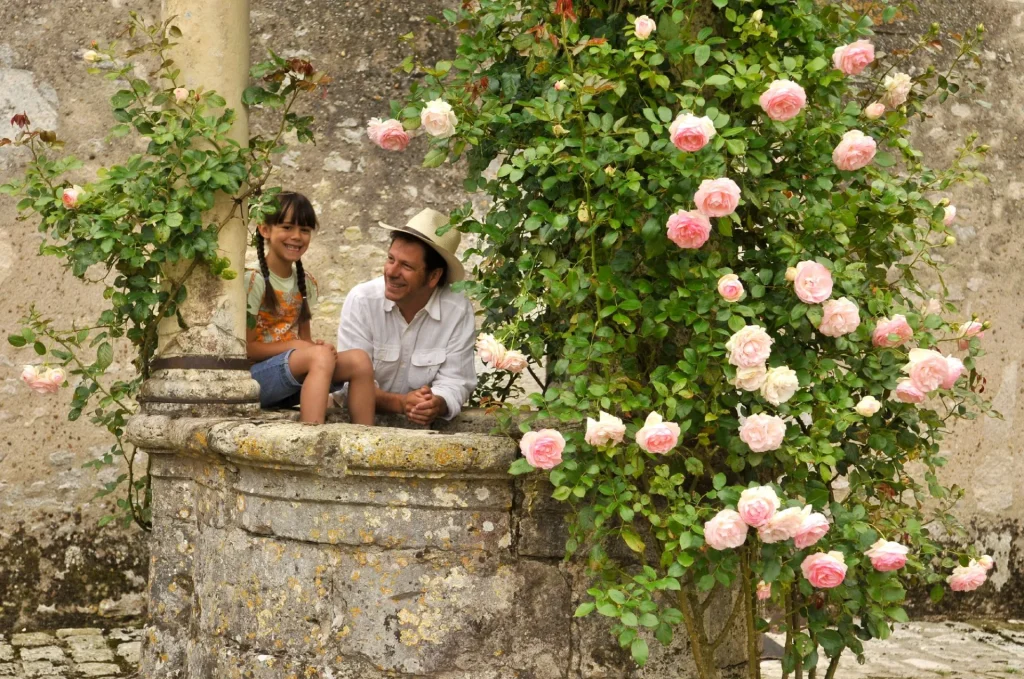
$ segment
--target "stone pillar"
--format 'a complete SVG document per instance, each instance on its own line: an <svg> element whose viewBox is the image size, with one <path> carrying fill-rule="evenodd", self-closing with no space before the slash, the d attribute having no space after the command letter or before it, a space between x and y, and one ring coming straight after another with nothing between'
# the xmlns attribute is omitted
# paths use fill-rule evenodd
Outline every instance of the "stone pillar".
<svg viewBox="0 0 1024 679"><path fill-rule="evenodd" d="M164 319L159 328L159 345L152 378L143 386L139 399L146 411L173 414L250 414L258 411L258 387L249 375L245 344L246 322L245 299L242 276L247 236L244 224L237 211L220 232L219 249L239 276L230 281L212 277L204 267L198 267L187 281L188 298L179 311L186 327L181 327L177 318ZM249 59L249 0L163 0L163 17L171 17L183 33L172 53L185 87L217 91L238 114L231 136L244 146L249 138L248 117L241 98L248 81ZM219 195L214 209L206 217L207 222L221 223L235 208L233 196Z"/></svg>

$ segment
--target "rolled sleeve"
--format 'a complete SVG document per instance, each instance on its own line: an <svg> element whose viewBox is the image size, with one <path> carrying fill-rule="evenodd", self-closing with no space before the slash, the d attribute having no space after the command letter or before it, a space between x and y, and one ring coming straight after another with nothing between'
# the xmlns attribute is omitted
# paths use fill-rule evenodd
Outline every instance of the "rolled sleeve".
<svg viewBox="0 0 1024 679"><path fill-rule="evenodd" d="M439 370L431 386L432 392L445 400L448 412L442 419L450 420L457 416L477 385L474 356L475 342L475 325L472 305L465 299L462 312L450 337L446 349L446 358Z"/></svg>

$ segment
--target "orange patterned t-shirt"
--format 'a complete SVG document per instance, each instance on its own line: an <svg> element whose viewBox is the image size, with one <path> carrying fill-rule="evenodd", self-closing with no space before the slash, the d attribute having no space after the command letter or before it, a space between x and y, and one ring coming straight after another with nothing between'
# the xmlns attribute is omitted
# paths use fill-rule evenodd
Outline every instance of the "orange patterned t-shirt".
<svg viewBox="0 0 1024 679"><path fill-rule="evenodd" d="M270 277L271 286L277 298L280 309L276 314L263 307L263 298L265 287L265 281L261 272L254 270L246 270L247 280L247 304L249 316L255 316L255 328L259 342L269 343L294 340L299 339L299 320L302 298L297 283L295 271L288 279L279 277L271 272ZM307 302L312 309L317 299L318 287L315 278L306 271Z"/></svg>

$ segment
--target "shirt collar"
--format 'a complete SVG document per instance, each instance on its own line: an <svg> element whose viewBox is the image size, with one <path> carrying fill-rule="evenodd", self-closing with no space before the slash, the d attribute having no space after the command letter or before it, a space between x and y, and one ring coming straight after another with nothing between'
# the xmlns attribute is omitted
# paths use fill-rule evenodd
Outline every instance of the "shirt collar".
<svg viewBox="0 0 1024 679"><path fill-rule="evenodd" d="M426 312L434 321L441 321L441 302L440 304L441 286L435 288L425 307ZM386 298L383 299L383 308L385 313L389 313L397 307L396 303Z"/></svg>

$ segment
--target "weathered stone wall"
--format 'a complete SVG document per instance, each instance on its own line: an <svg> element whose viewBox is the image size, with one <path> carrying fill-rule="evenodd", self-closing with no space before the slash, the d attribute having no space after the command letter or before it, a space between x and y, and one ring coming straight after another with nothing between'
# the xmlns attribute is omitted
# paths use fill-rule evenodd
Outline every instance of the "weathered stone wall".
<svg viewBox="0 0 1024 679"><path fill-rule="evenodd" d="M982 76L990 82L987 104L962 99L923 125L918 139L936 165L951 157L955 141L974 128L994 147L984 169L994 178L992 184L961 190L951 196L960 209L958 247L947 251L951 269L944 279L965 309L995 322L984 343L990 354L980 362L991 394L1005 419L963 423L948 442L950 461L946 477L968 489L958 511L980 544L997 557L993 596L986 599L987 613L1022 613L1024 496L1018 480L1024 476L1019 346L1024 332L1018 304L1024 292L1020 222L1024 192L1020 135L1024 128L1024 84L1021 75L1024 5L1015 0L922 0L922 25L935 19L962 29L984 20L990 31ZM370 148L362 128L366 118L386 112L388 99L399 94L409 81L390 69L404 56L397 37L415 30L417 48L435 57L452 51L452 39L424 21L448 0L310 0L254 0L251 24L254 61L271 48L282 54L310 57L336 78L326 97L309 107L318 122L320 141L316 147L298 147L284 157L279 183L306 192L316 203L323 225L308 254L308 266L320 279L322 300L314 327L316 335L330 339L346 291L380 271L386 236L374 226L379 219L394 223L425 206L446 210L465 200L457 170L429 171L417 167L424 141L415 141L407 154L390 154ZM95 527L109 500L93 500L93 487L114 475L80 468L108 445L87 422L69 423L61 415L68 396L28 396L18 381L19 365L34 358L0 341L0 561L0 626L63 625L108 611L136 612L148 560L142 539L133 531ZM71 151L85 161L80 180L90 180L98 166L123 158L133 150L128 142L103 138L111 122L106 102L115 85L87 75L80 57L90 40L114 38L116 22L131 8L155 17L161 9L158 0L92 0L88 3L0 1L0 126L15 112L26 111L36 124L56 127ZM0 199L0 283L6 292L0 306L0 328L11 329L34 301L61 323L94 318L100 307L99 290L75 282L52 260L35 257L38 240L33 223L17 222L13 203ZM23 168L23 159L0 148L0 183ZM252 111L254 130L267 124L260 111ZM903 27L886 39L904 40Z"/></svg>

